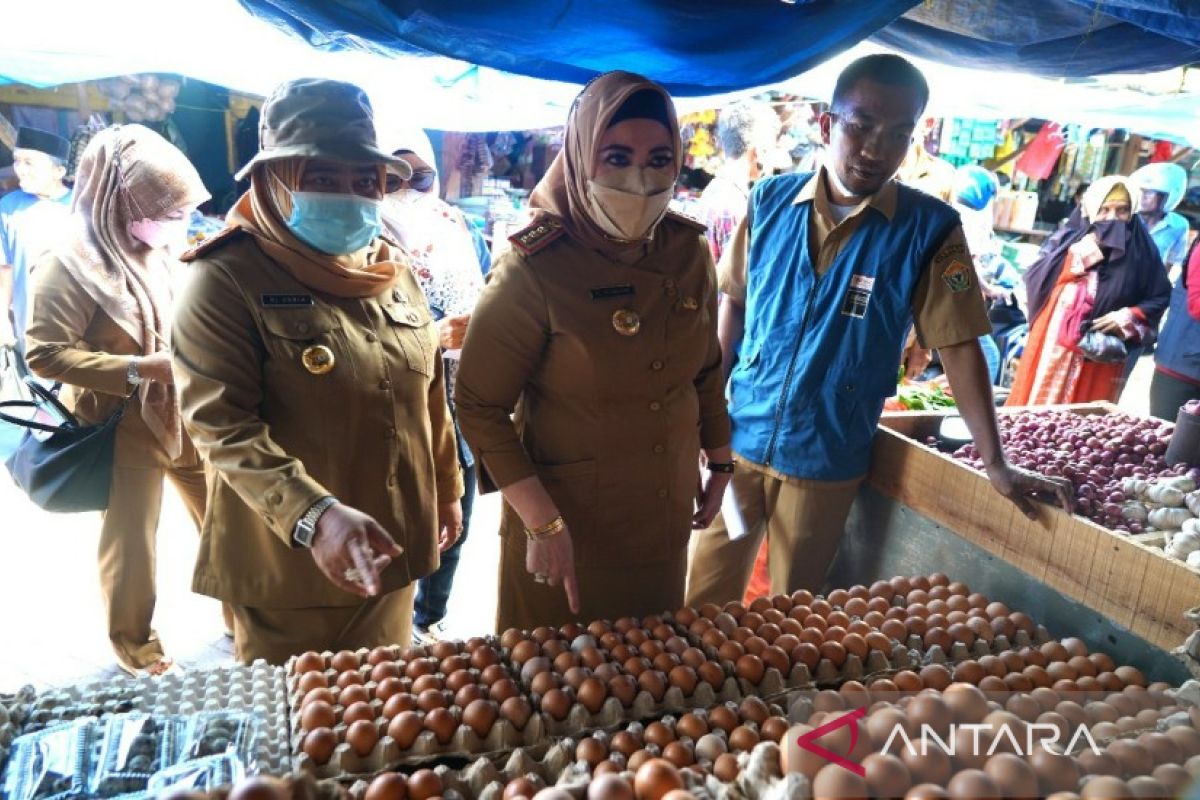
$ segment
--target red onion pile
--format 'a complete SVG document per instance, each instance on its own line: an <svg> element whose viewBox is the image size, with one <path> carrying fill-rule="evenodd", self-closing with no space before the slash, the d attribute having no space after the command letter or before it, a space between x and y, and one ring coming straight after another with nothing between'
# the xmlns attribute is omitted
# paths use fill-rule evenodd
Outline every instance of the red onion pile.
<svg viewBox="0 0 1200 800"><path fill-rule="evenodd" d="M1121 504L1130 499L1120 486L1124 478L1150 479L1190 474L1187 464L1170 468L1163 459L1174 425L1160 420L1138 418L1123 414L1086 415L1064 411L1028 411L999 415L1001 437L1009 463L1049 476L1060 476L1070 480L1075 490L1076 512L1110 529L1124 533L1141 533L1142 524L1121 518ZM972 443L958 449L952 456L982 471L982 463ZM1200 480L1200 469L1191 469L1192 477Z"/></svg>

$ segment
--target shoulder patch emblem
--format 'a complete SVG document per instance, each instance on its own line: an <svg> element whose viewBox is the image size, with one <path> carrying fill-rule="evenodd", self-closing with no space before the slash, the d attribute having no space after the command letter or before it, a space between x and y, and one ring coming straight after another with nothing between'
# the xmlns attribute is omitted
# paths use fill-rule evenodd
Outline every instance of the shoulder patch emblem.
<svg viewBox="0 0 1200 800"><path fill-rule="evenodd" d="M180 257L180 261L188 263L236 238L244 232L240 226L232 225L203 240L185 252Z"/></svg>
<svg viewBox="0 0 1200 800"><path fill-rule="evenodd" d="M674 219L696 229L702 233L707 231L708 225L699 218L693 215L671 207L666 213L666 217Z"/></svg>
<svg viewBox="0 0 1200 800"><path fill-rule="evenodd" d="M941 277L951 292L958 293L968 290L972 285L970 268L959 261L955 260L943 271Z"/></svg>
<svg viewBox="0 0 1200 800"><path fill-rule="evenodd" d="M547 217L534 222L510 236L509 240L514 247L523 254L527 256L538 252L563 235L565 231L561 222L553 218Z"/></svg>

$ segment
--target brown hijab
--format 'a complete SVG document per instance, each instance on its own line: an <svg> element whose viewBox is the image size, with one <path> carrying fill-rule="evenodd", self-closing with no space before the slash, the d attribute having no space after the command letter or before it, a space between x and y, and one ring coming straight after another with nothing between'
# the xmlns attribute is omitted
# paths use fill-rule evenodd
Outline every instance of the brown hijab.
<svg viewBox="0 0 1200 800"><path fill-rule="evenodd" d="M391 288L402 267L396 260L400 254L378 237L362 250L344 255L331 255L313 249L295 236L285 222L292 213L291 191L298 191L308 159L296 157L264 162L255 166L251 174L251 186L227 216L227 222L240 226L253 234L262 250L301 283L324 294L345 298L376 297ZM384 165L379 165L381 186L385 182Z"/></svg>
<svg viewBox="0 0 1200 800"><path fill-rule="evenodd" d="M198 174L184 154L155 132L141 125L121 125L102 130L88 144L77 169L73 207L74 230L59 256L74 279L110 318L138 344L143 356L168 348L171 295L168 253L147 246L129 234L130 224L143 219L159 219L182 208L197 205L210 198ZM143 382L140 389L141 413L152 433L173 459L180 454L182 442L178 403L174 388L155 382Z"/></svg>
<svg viewBox="0 0 1200 800"><path fill-rule="evenodd" d="M573 238L611 258L627 261L643 252L644 243L617 241L606 234L590 216L588 197L588 181L592 178L597 146L614 115L633 94L646 89L660 93L664 97L675 156L674 171L677 177L683 162L678 121L670 95L661 86L639 75L622 71L614 71L600 75L585 86L573 103L567 122L563 147L531 194L530 202L535 211L543 211L558 217Z"/></svg>

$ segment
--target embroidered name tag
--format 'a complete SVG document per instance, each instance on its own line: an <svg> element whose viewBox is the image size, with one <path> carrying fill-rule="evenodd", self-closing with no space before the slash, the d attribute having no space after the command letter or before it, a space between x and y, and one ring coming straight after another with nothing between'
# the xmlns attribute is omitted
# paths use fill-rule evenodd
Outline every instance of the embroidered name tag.
<svg viewBox="0 0 1200 800"><path fill-rule="evenodd" d="M861 319L865 317L873 290L875 278L868 276L855 274L851 276L850 286L847 291L841 310L843 315Z"/></svg>
<svg viewBox="0 0 1200 800"><path fill-rule="evenodd" d="M259 299L263 307L304 307L313 306L315 303L313 296L305 294L262 294Z"/></svg>
<svg viewBox="0 0 1200 800"><path fill-rule="evenodd" d="M600 300L609 298L631 296L635 294L634 286L627 284L609 286L593 288L589 290L592 300Z"/></svg>
<svg viewBox="0 0 1200 800"><path fill-rule="evenodd" d="M971 275L970 268L959 261L954 261L942 272L942 279L952 292L957 293L965 291L971 287Z"/></svg>

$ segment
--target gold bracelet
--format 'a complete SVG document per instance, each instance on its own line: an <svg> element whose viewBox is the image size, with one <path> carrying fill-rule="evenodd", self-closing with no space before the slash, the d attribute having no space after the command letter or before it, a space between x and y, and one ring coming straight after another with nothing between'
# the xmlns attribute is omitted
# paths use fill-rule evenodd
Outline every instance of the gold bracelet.
<svg viewBox="0 0 1200 800"><path fill-rule="evenodd" d="M545 525L534 529L525 528L525 533L529 539L537 539L544 538L558 534L566 529L566 525L561 514Z"/></svg>

